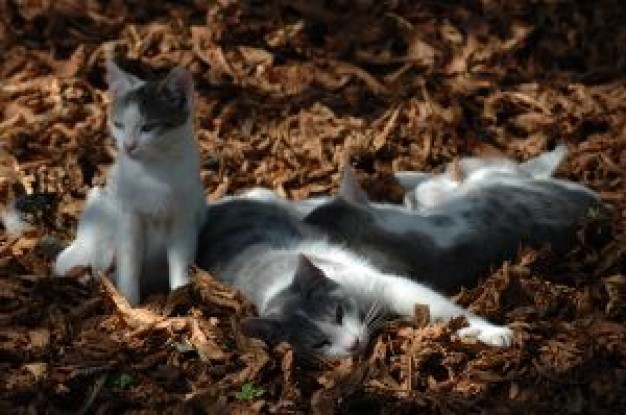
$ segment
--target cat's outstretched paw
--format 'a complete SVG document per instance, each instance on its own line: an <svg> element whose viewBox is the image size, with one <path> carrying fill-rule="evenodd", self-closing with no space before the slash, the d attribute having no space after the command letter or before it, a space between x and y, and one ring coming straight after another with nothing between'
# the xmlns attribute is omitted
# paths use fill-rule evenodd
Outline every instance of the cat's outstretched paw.
<svg viewBox="0 0 626 415"><path fill-rule="evenodd" d="M463 328L458 330L457 333L460 337L469 338L474 338L488 345L500 347L510 347L513 341L513 331L508 327L492 325L488 323L480 323L478 324L472 324L468 327Z"/></svg>

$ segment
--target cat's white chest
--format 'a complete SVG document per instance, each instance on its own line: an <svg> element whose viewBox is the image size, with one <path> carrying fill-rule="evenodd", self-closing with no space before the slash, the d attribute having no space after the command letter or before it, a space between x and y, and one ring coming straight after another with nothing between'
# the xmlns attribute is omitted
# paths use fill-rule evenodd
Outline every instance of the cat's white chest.
<svg viewBox="0 0 626 415"><path fill-rule="evenodd" d="M120 186L120 202L122 210L131 210L145 217L149 222L156 221L165 221L169 219L173 212L175 206L173 202L175 198L173 189L165 184L143 178L140 183L134 182L127 182Z"/></svg>
<svg viewBox="0 0 626 415"><path fill-rule="evenodd" d="M152 171L131 163L118 166L111 178L120 204L120 208L124 211L132 211L144 217L149 222L155 222L153 226L158 227L158 222L166 222L186 205L188 196L183 183L177 183L176 177L163 170Z"/></svg>

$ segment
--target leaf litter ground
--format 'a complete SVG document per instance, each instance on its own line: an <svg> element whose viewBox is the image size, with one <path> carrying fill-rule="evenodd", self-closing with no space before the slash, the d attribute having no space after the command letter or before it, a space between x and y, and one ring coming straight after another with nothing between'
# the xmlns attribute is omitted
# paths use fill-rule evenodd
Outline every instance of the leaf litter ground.
<svg viewBox="0 0 626 415"><path fill-rule="evenodd" d="M0 4L0 201L16 200L33 224L20 238L0 229L0 413L9 413L471 413L618 413L626 408L626 276L626 68L623 55L626 38L626 10L619 0L593 2L516 1L402 2L292 0L269 2L236 1L102 2L93 0L44 2L8 0ZM518 258L495 269L479 285L460 292L456 301L516 330L515 346L501 350L459 340L452 334L461 321L444 326L426 325L427 311L418 307L414 323L392 323L383 329L364 358L337 362L298 362L284 343L272 350L238 332L238 320L255 312L241 295L197 270L192 285L168 295L154 295L139 309L130 308L106 279L95 283L84 269L71 278L49 278L54 253L72 238L88 187L101 183L114 155L106 130L106 103L103 62L112 52L128 58L127 66L145 76L159 75L175 64L191 69L197 85L197 125L203 160L203 179L209 199L259 184L295 199L336 191L339 166L348 154L370 196L379 200L398 201L402 196L390 178L393 170L431 170L461 154L502 154L522 160L564 141L572 153L558 174L596 189L613 210L607 227L592 217L580 228L577 246L568 254L556 257L548 251L521 250Z"/></svg>

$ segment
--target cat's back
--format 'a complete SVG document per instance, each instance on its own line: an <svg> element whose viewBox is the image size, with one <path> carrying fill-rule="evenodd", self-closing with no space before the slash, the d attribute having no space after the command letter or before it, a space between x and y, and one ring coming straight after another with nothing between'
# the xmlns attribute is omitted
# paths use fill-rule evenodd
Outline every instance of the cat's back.
<svg viewBox="0 0 626 415"><path fill-rule="evenodd" d="M453 280L473 284L488 267L497 266L503 261L514 257L521 246L537 248L547 245L559 253L571 248L575 242L575 230L591 209L601 206L597 194L585 187L569 181L554 179L506 178L506 180L479 184L464 191L430 210L429 215L435 231L434 236L442 261L439 271L447 275Z"/></svg>
<svg viewBox="0 0 626 415"><path fill-rule="evenodd" d="M409 275L442 291L452 292L464 285L473 285L484 269L513 256L521 245L540 246L547 243L560 250L570 246L574 235L573 228L579 219L585 215L589 208L598 204L598 196L588 189L575 183L554 179L515 179L511 181L483 182L470 188L462 189L452 197L424 213L391 207L359 204L338 198L320 207L307 216L306 222L326 232L333 241L345 244L351 249L369 258L374 265L383 271Z"/></svg>
<svg viewBox="0 0 626 415"><path fill-rule="evenodd" d="M263 201L240 199L232 199L211 204L207 208L207 219L199 235L196 263L202 268L214 272L227 266L240 254L254 246L285 247L304 238L310 231L298 218L294 216L285 208L277 204Z"/></svg>
<svg viewBox="0 0 626 415"><path fill-rule="evenodd" d="M436 232L427 228L431 226L422 216L394 207L387 207L380 205L364 205L351 202L340 196L318 207L305 217L304 222L318 229L325 234L329 241L339 244L365 258L378 270L389 273L412 276L419 280L425 280L437 273L437 265L441 260L440 255L442 251L436 244ZM445 275L436 286L436 288L445 288L454 284L444 281Z"/></svg>
<svg viewBox="0 0 626 415"><path fill-rule="evenodd" d="M598 195L586 187L569 181L556 179L531 179L505 178L501 180L487 181L459 189L457 194L429 211L431 215L445 214L465 222L469 228L477 227L484 231L501 226L509 226L513 230L525 231L527 227L545 227L549 232L569 227L584 215L590 207L601 204Z"/></svg>

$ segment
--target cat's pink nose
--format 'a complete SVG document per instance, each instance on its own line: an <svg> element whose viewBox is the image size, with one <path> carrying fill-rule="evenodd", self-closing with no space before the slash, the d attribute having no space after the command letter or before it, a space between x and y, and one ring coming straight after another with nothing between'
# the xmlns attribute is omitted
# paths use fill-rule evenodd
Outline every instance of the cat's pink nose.
<svg viewBox="0 0 626 415"><path fill-rule="evenodd" d="M361 342L358 337L355 337L354 341L353 342L348 348L349 351L352 352L356 352L360 350L361 348Z"/></svg>
<svg viewBox="0 0 626 415"><path fill-rule="evenodd" d="M124 144L124 148L126 152L130 154L131 153L137 148L137 142L135 141L131 141L133 142L125 142Z"/></svg>

